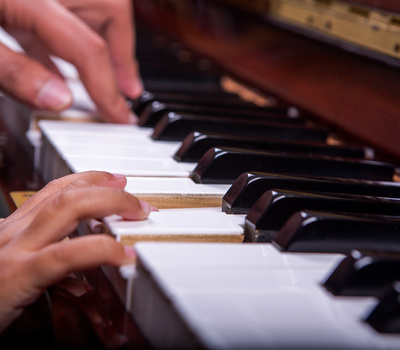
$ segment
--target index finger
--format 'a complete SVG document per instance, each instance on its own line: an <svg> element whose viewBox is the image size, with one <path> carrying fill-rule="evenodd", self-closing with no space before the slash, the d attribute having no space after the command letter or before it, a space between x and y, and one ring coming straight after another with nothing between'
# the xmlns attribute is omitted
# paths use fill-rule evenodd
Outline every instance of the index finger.
<svg viewBox="0 0 400 350"><path fill-rule="evenodd" d="M114 66L116 76L119 87L125 95L132 98L136 98L143 91L143 84L139 72L135 51L136 44L135 29L133 23L133 13L132 2L128 0L115 2L117 5L113 7L114 13L111 20L105 29L104 36L108 44L112 61Z"/></svg>
<svg viewBox="0 0 400 350"><path fill-rule="evenodd" d="M116 77L106 41L85 23L79 19L76 15L69 11L57 2L49 1L42 3L45 8L40 8L33 3L31 11L36 11L31 24L35 33L41 38L52 53L57 56L73 64L78 70L80 77L93 101L97 106L100 113L106 121L118 123L127 123L132 122L133 117L125 102L125 98L120 92L116 81Z"/></svg>
<svg viewBox="0 0 400 350"><path fill-rule="evenodd" d="M88 218L99 217L101 218L115 214L129 220L143 220L147 218L151 210L151 206L130 194L120 189L97 186L80 182L74 182L46 199L31 211L28 215L33 216L29 226L16 238L21 246L28 250L38 250L51 243L59 241L71 233L75 229L79 222Z"/></svg>
<svg viewBox="0 0 400 350"><path fill-rule="evenodd" d="M79 173L68 175L52 181L49 183L42 189L29 199L16 211L7 218L8 221L17 219L24 215L38 204L54 193L64 188L70 184L77 181L84 181L94 185L118 188L123 189L126 185L126 177L122 175L112 174L106 172L94 171L89 171L87 172Z"/></svg>

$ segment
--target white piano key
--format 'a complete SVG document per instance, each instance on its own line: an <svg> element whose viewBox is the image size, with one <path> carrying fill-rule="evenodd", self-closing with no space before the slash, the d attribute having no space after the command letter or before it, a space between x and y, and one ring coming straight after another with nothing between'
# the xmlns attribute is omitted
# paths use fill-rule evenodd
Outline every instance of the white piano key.
<svg viewBox="0 0 400 350"><path fill-rule="evenodd" d="M52 121L40 121L39 124L41 131L49 141L58 151L61 157L66 158L70 155L90 155L108 154L114 150L113 156L117 156L122 152L130 152L127 150L132 150L134 157L143 157L138 150L145 147L149 148L149 152L159 153L167 156L172 157L180 146L181 142L169 142L155 141L151 139L151 130L147 128L141 128L137 126L113 124L93 123L83 123Z"/></svg>
<svg viewBox="0 0 400 350"><path fill-rule="evenodd" d="M175 142L169 142L164 145L156 142L147 137L141 137L121 138L115 135L99 136L94 133L90 134L77 136L78 135L62 134L52 133L50 138L47 138L63 159L68 158L69 157L70 149L82 147L82 151L79 155L86 155L83 148L87 146L100 149L97 154L101 154L101 150L109 148L110 149L118 147L122 148L125 147L128 149L136 149L147 147L163 154L169 153L168 155L171 159L173 152L181 145ZM117 156L117 150L115 154Z"/></svg>
<svg viewBox="0 0 400 350"><path fill-rule="evenodd" d="M85 144L99 144L103 143L110 144L126 144L130 142L134 145L139 145L144 142L150 145L151 143L147 136L142 134L125 135L125 137L119 137L118 135L111 133L107 135L107 134L98 133L94 132L78 134L74 133L67 132L63 133L60 131L51 131L51 133L43 132L48 138L51 142L57 145L62 144L70 144L74 143Z"/></svg>
<svg viewBox="0 0 400 350"><path fill-rule="evenodd" d="M46 179L50 180L56 176L65 175L67 167L72 172L80 172L92 170L107 171L113 173L119 173L128 176L159 177L189 177L196 163L177 162L172 157L176 150L180 146L180 142L161 142L152 140L148 129L130 125L91 123L58 122L54 121L40 121L39 126L46 140L44 144L46 149L42 150L43 157L52 158L41 160L41 167ZM46 164L59 164L58 158L64 159L66 167L60 165L61 173L56 169L49 173ZM55 152L47 149L54 148Z"/></svg>
<svg viewBox="0 0 400 350"><path fill-rule="evenodd" d="M166 177L162 178L138 177L127 177L127 184L125 190L130 193L140 195L146 194L175 195L183 196L194 195L202 195L206 196L211 195L216 195L223 196L229 189L231 185L219 184L201 184L195 183L191 178L176 178Z"/></svg>
<svg viewBox="0 0 400 350"><path fill-rule="evenodd" d="M65 121L43 120L39 122L39 126L43 132L47 135L50 133L59 135L63 134L72 135L83 135L92 134L100 136L107 136L113 135L121 138L137 136L151 136L152 132L152 128L143 128L136 125L101 123L85 123Z"/></svg>
<svg viewBox="0 0 400 350"><path fill-rule="evenodd" d="M69 157L65 160L71 171L75 173L93 170L122 174L128 176L139 176L143 177L147 176L152 177L189 177L196 164L190 163L179 163L171 159L156 159L134 158L103 157L100 155L97 157L75 156Z"/></svg>
<svg viewBox="0 0 400 350"><path fill-rule="evenodd" d="M116 215L104 218L104 223L112 234L115 235L117 240L120 241L125 237L149 237L148 240L155 236L170 240L183 235L203 237L204 240L208 236L224 235L237 236L239 241L242 241L244 219L245 215L229 215L221 211L221 208L195 208L193 209L162 209L157 212L151 212L149 216L146 220L137 221L125 220Z"/></svg>
<svg viewBox="0 0 400 350"><path fill-rule="evenodd" d="M221 267L255 269L283 268L284 269L313 269L318 268L325 269L338 264L344 256L341 254L297 253L283 253L277 250L273 245L269 244L250 243L248 244L233 244L229 245L200 243L195 246L188 244L167 243L165 244L140 244L140 252L145 256L151 257L152 265L156 268L164 266L179 267L184 264L190 268L190 266L215 267Z"/></svg>
<svg viewBox="0 0 400 350"><path fill-rule="evenodd" d="M378 349L372 340L375 331L366 329L359 318L354 318L349 321L353 315L348 309L342 309L339 305L333 306L329 299L324 295L324 291L317 292L309 286L302 288L275 280L272 272L267 272L265 277L272 287L276 284L275 288L254 290L247 289L237 293L231 293L226 289L217 293L213 290L206 294L198 294L185 291L171 299L179 314L205 345L208 349L319 349ZM359 311L371 305L375 300L365 299L353 308ZM307 280L313 276L311 271L295 271L299 279ZM163 341L158 335L153 332L154 339ZM212 273L215 280L221 276L217 273ZM243 274L239 272L237 276L239 282ZM150 331L154 330L157 325L150 325ZM210 283L209 279L205 279L203 283ZM157 323L157 317L150 320ZM392 349L396 348L392 343Z"/></svg>
<svg viewBox="0 0 400 350"><path fill-rule="evenodd" d="M130 140L125 142L110 142L107 140L100 140L93 142L88 141L84 142L65 143L57 142L56 147L65 160L71 157L80 156L84 155L88 157L109 157L132 158L163 159L171 159L180 145L170 143L163 145L147 144L138 140L133 145Z"/></svg>
<svg viewBox="0 0 400 350"><path fill-rule="evenodd" d="M400 336L379 334L362 321L361 317L376 303L375 298L335 297L328 293L320 284L343 256L336 254L273 253L275 248L268 244L230 244L138 243L136 247L138 258L138 269L133 278L130 310L145 334L150 336L156 348L194 347L198 345L211 349L300 349L398 349ZM324 257L325 262L320 266L320 257Z"/></svg>

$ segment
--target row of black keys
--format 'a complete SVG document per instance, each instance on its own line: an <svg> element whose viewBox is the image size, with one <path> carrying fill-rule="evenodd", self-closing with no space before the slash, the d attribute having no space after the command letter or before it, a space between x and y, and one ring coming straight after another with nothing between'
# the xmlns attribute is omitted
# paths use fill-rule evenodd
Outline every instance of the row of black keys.
<svg viewBox="0 0 400 350"><path fill-rule="evenodd" d="M225 93L217 94L155 93L145 92L138 100L133 102L133 109L140 118L139 125L153 128L153 139L183 141L174 157L177 161L196 162L197 166L192 175L193 180L202 183L232 183L231 189L223 197L223 210L228 213L246 213L245 228L245 242L271 242L283 251L348 253L355 249L361 250L350 254L325 283L326 288L338 295L377 295L390 284L390 290L367 321L381 332L400 332L400 326L393 326L400 312L392 312L396 300L393 296L398 288L390 283L400 278L400 255L387 253L400 251L400 184L392 181L395 169L394 165L366 160L366 149L358 147L332 146L325 143L328 134L326 130L309 126L303 116L293 115L293 109L283 107L275 108L258 108ZM359 259L364 259L369 264L359 264ZM391 305L389 315L386 306L387 302Z"/></svg>
<svg viewBox="0 0 400 350"><path fill-rule="evenodd" d="M308 141L302 142L284 138L279 140L271 137L255 138L251 132L239 136L231 129L232 123L224 121L225 134L205 133L200 126L205 125L212 129L213 123L209 119L219 119L206 109L208 97L204 98L203 113L196 116L190 115L194 123L186 123L188 135L182 139L176 136L175 141L182 141L182 145L175 156L175 160L198 162L192 176L193 180L200 183L232 183L233 185L224 197L223 209L229 213L248 213L246 221L246 240L251 241L274 241L281 249L314 251L349 252L349 247L345 242L332 244L326 236L323 241L304 239L309 245L304 246L299 234L292 233L296 238L277 239L276 234L294 213L304 210L320 210L368 215L383 215L396 217L399 213L398 198L372 198L375 197L400 197L400 184L392 181L395 169L394 165L364 159L366 151L361 148L334 146ZM153 94L146 92L133 106L141 121L149 115L146 108L155 104L164 106L164 114L154 128L154 135L157 130L172 113L178 118L184 119L186 115L171 111L166 101L180 101L182 105L181 111L187 113L199 108L200 95L189 100L187 95L165 93ZM263 118L268 120L269 108L252 107L227 95L225 100L219 97L216 103L243 106L245 111L253 109L265 114ZM285 112L273 109L274 117L286 129L292 128L292 120ZM384 217L385 233L398 225L396 218L389 221ZM292 222L298 222L304 235L308 227L297 219L293 218ZM342 214L335 222L342 222L345 228L348 221ZM313 225L324 225L324 220L318 219ZM305 130L313 130L313 127L304 126ZM269 174L257 174L253 172L268 172ZM155 113L159 114L162 109L158 107ZM386 241L378 239L373 244ZM368 245L368 240L360 240ZM177 124L176 129L182 132ZM365 248L363 245L354 248ZM330 216L329 221L335 220Z"/></svg>

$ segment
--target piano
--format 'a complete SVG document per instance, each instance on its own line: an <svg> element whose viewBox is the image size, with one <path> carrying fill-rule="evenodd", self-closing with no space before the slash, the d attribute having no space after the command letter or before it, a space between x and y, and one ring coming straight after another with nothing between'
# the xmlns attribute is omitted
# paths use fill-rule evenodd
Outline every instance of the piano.
<svg viewBox="0 0 400 350"><path fill-rule="evenodd" d="M138 193L136 180L161 178L165 181L180 178L212 191L213 201L199 204L197 194L182 206L184 194L168 191L176 195L174 208L166 206L161 213L172 213L188 203L202 214L210 207L221 209L236 231L222 242L217 234L193 240L188 233L163 243L129 241L135 233L119 233L119 219L105 218L107 229L119 239L137 243L138 264L118 270L103 266L95 270L78 272L53 287L2 336L3 341L23 341L19 334L28 334L29 344L66 348L94 346L107 349L144 348L235 348L396 349L400 346L398 299L398 191L397 170L400 158L397 82L399 77L400 6L391 0L276 0L247 2L239 0L135 0L138 34L138 57L146 89L147 107L140 110L140 101L130 101L140 116L139 126L122 132L134 138L152 141L145 158L134 170L161 168L161 162L177 173L128 173L131 191L161 206L165 203L149 195L149 191ZM14 210L16 205L8 192L36 190L53 178L89 168L118 172L132 160L138 162L132 142L126 153L115 140L124 138L118 131L127 128L98 123L97 115L68 110L64 116L82 114L85 122L66 121L3 98L0 105L1 125L8 138L7 161L1 177L6 211ZM109 136L119 157L99 152L99 145L90 140ZM185 158L187 147L209 147L192 159ZM75 234L86 234L98 227L84 222ZM81 138L78 145L90 153L86 156L72 147ZM230 167L246 163L251 157L254 162L248 167ZM257 105L243 100L249 93ZM181 134L170 132L176 123ZM241 200L252 192L251 200ZM281 202L285 212L278 211Z"/></svg>

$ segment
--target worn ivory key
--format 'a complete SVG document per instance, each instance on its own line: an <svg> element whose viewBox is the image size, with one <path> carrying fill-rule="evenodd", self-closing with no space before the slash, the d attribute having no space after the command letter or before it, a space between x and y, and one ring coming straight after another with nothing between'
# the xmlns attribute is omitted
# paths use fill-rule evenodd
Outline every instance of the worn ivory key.
<svg viewBox="0 0 400 350"><path fill-rule="evenodd" d="M104 222L109 232L120 242L131 245L141 241L160 241L193 242L228 242L239 243L243 241L243 231L244 215L229 215L221 211L221 208L198 208L194 209L163 209L157 212L151 212L147 220L135 221L124 220L119 216L115 215L104 218Z"/></svg>
<svg viewBox="0 0 400 350"><path fill-rule="evenodd" d="M222 199L224 195L228 190L231 185L219 184L198 184L189 178L158 177L127 177L127 184L125 188L126 191L133 194L140 199L147 202L158 209L173 208L189 208L212 207L217 207L221 208L222 204Z"/></svg>

